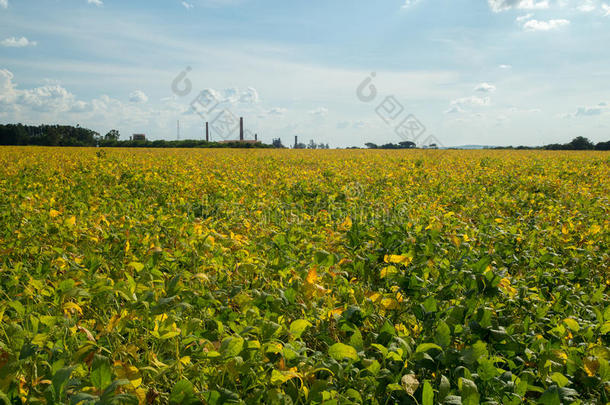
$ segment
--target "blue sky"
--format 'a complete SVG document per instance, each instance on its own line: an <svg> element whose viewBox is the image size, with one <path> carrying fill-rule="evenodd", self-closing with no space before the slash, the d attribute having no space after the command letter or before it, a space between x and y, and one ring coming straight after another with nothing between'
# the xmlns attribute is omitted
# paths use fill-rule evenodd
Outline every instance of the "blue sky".
<svg viewBox="0 0 610 405"><path fill-rule="evenodd" d="M278 136L288 145L295 137L342 146L415 140L418 144L437 142L447 146L469 144L504 145L535 145L567 141L581 134L595 141L610 140L610 51L610 4L599 0L388 0L384 2L345 0L297 2L249 0L130 1L108 0L0 0L0 122L81 124L103 134L117 128L125 140L130 134L143 132L153 139L176 139L176 120L180 120L182 138L202 138L204 120L214 121L213 139L234 136L216 126L218 111L245 117L246 127L266 142ZM172 91L172 83L188 66L191 92ZM356 91L373 72L375 76L361 88L373 86L378 96L365 102ZM212 108L192 105L200 94L215 100ZM184 89L185 81L179 81L177 89Z"/></svg>

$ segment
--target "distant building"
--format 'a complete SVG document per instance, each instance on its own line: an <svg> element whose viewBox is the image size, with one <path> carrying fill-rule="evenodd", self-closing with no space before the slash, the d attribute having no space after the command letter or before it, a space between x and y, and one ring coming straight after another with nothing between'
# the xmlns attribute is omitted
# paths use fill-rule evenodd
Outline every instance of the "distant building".
<svg viewBox="0 0 610 405"><path fill-rule="evenodd" d="M133 134L131 138L132 141L146 141L146 135L144 134Z"/></svg>

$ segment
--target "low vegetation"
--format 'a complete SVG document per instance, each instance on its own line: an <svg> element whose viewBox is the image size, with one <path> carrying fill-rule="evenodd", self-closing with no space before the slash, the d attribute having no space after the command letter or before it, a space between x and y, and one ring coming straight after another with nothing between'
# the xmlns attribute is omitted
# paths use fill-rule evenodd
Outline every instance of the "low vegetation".
<svg viewBox="0 0 610 405"><path fill-rule="evenodd" d="M0 153L0 403L80 404L369 403L445 404L606 403L610 400L609 200L610 156L602 152L402 150L398 151L178 150L3 147Z"/></svg>

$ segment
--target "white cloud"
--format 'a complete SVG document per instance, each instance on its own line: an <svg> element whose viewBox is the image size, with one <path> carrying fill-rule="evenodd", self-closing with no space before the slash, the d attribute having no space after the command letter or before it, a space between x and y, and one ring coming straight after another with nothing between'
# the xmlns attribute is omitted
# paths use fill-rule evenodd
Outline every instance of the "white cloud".
<svg viewBox="0 0 610 405"><path fill-rule="evenodd" d="M25 107L37 112L52 112L57 113L70 111L76 100L75 96L66 89L60 85L46 85L36 88L17 91L14 103L20 106Z"/></svg>
<svg viewBox="0 0 610 405"><path fill-rule="evenodd" d="M599 104L595 106L591 106L579 107L574 115L576 117L581 117L596 116L600 115L606 111L608 110L606 103L599 103Z"/></svg>
<svg viewBox="0 0 610 405"><path fill-rule="evenodd" d="M496 86L493 85L485 82L484 82L477 85L474 90L477 92L490 93L495 92L496 90Z"/></svg>
<svg viewBox="0 0 610 405"><path fill-rule="evenodd" d="M541 21L533 19L524 23L523 28L527 31L549 31L558 29L569 25L571 21L564 19L557 19L546 21Z"/></svg>
<svg viewBox="0 0 610 405"><path fill-rule="evenodd" d="M194 8L194 5L193 4L186 1L182 1L181 3L187 10L190 9Z"/></svg>
<svg viewBox="0 0 610 405"><path fill-rule="evenodd" d="M485 107L491 105L491 99L488 97L471 96L455 99L450 102L450 108L443 113L448 114L460 114L468 112L470 108L477 107Z"/></svg>
<svg viewBox="0 0 610 405"><path fill-rule="evenodd" d="M460 114L465 112L462 108L456 105L452 105L448 110L444 111L445 114Z"/></svg>
<svg viewBox="0 0 610 405"><path fill-rule="evenodd" d="M592 106L584 106L578 107L575 113L560 114L559 117L568 119L571 118L575 118L590 117L599 116L608 112L610 112L610 108L606 102L600 102L599 104Z"/></svg>
<svg viewBox="0 0 610 405"><path fill-rule="evenodd" d="M610 5L604 3L604 4L601 5L601 7L604 13L604 16L608 17L609 15L610 17Z"/></svg>
<svg viewBox="0 0 610 405"><path fill-rule="evenodd" d="M11 37L5 39L0 42L0 46L1 45L5 47L16 47L16 48L32 46L36 46L38 44L34 41L30 41L25 37L15 38L17 37Z"/></svg>
<svg viewBox="0 0 610 405"><path fill-rule="evenodd" d="M421 0L405 0L405 2L402 7L404 9L408 8L418 3Z"/></svg>
<svg viewBox="0 0 610 405"><path fill-rule="evenodd" d="M259 101L259 96L258 92L255 88L251 87L247 88L241 92L240 97L239 99L240 103L247 104L253 104Z"/></svg>
<svg viewBox="0 0 610 405"><path fill-rule="evenodd" d="M104 5L102 0L87 0L88 5L89 4L92 4L99 7Z"/></svg>
<svg viewBox="0 0 610 405"><path fill-rule="evenodd" d="M596 10L597 9L597 5L591 0L584 0L576 9L582 12L591 12Z"/></svg>
<svg viewBox="0 0 610 405"><path fill-rule="evenodd" d="M465 97L457 99L451 101L451 106L463 107L466 106L487 106L491 104L491 101L489 97L469 96L471 97Z"/></svg>
<svg viewBox="0 0 610 405"><path fill-rule="evenodd" d="M499 12L508 10L513 9L534 10L547 9L550 7L549 0L488 0L488 3L493 12Z"/></svg>
<svg viewBox="0 0 610 405"><path fill-rule="evenodd" d="M524 21L532 19L533 15L534 16L532 13L528 13L528 14L521 16L517 17L516 20L517 23L521 23Z"/></svg>
<svg viewBox="0 0 610 405"><path fill-rule="evenodd" d="M502 64L498 66L500 69L507 70L512 69L512 65L504 64Z"/></svg>
<svg viewBox="0 0 610 405"><path fill-rule="evenodd" d="M275 107L267 111L267 114L272 115L279 116L283 115L287 112L287 108Z"/></svg>
<svg viewBox="0 0 610 405"><path fill-rule="evenodd" d="M14 76L11 72L5 69L0 69L0 112L3 111L2 105L8 105L14 101L16 94L12 80Z"/></svg>
<svg viewBox="0 0 610 405"><path fill-rule="evenodd" d="M4 9L8 8L8 0L0 0L0 8L4 8Z"/></svg>
<svg viewBox="0 0 610 405"><path fill-rule="evenodd" d="M129 101L133 103L145 103L149 100L147 96L143 91L139 90L136 90L129 94Z"/></svg>
<svg viewBox="0 0 610 405"><path fill-rule="evenodd" d="M322 117L327 115L329 111L327 108L323 107L318 107L320 108L317 108L308 112L310 115Z"/></svg>

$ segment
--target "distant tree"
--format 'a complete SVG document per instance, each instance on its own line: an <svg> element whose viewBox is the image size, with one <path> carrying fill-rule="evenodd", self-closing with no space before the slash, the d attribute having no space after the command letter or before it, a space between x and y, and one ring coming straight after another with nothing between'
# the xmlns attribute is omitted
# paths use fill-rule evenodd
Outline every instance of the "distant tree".
<svg viewBox="0 0 610 405"><path fill-rule="evenodd" d="M284 145L282 143L280 138L277 138L272 140L272 146L275 148L284 148Z"/></svg>
<svg viewBox="0 0 610 405"><path fill-rule="evenodd" d="M104 136L104 140L109 141L118 141L120 137L120 134L118 130L112 129Z"/></svg>
<svg viewBox="0 0 610 405"><path fill-rule="evenodd" d="M374 143L372 143L368 142L370 143L365 143L365 146L370 149L377 149L378 147L378 145Z"/></svg>
<svg viewBox="0 0 610 405"><path fill-rule="evenodd" d="M605 141L607 142L599 142L595 147L596 150L610 150L610 141Z"/></svg>
<svg viewBox="0 0 610 405"><path fill-rule="evenodd" d="M317 144L313 141L315 140L310 140L309 144L307 145L307 149L317 149Z"/></svg>
<svg viewBox="0 0 610 405"><path fill-rule="evenodd" d="M294 145L294 149L306 149L307 147L307 145L303 143L298 143Z"/></svg>
<svg viewBox="0 0 610 405"><path fill-rule="evenodd" d="M404 142L399 142L399 145L403 148L408 148L406 149L415 148L416 146L416 144L414 142L410 141L402 141Z"/></svg>
<svg viewBox="0 0 610 405"><path fill-rule="evenodd" d="M567 145L569 149L578 150L587 150L594 149L595 145L588 139L584 137L580 136L576 138L575 138Z"/></svg>
<svg viewBox="0 0 610 405"><path fill-rule="evenodd" d="M433 143L429 145L429 148L434 149L438 149L438 148L437 144Z"/></svg>

